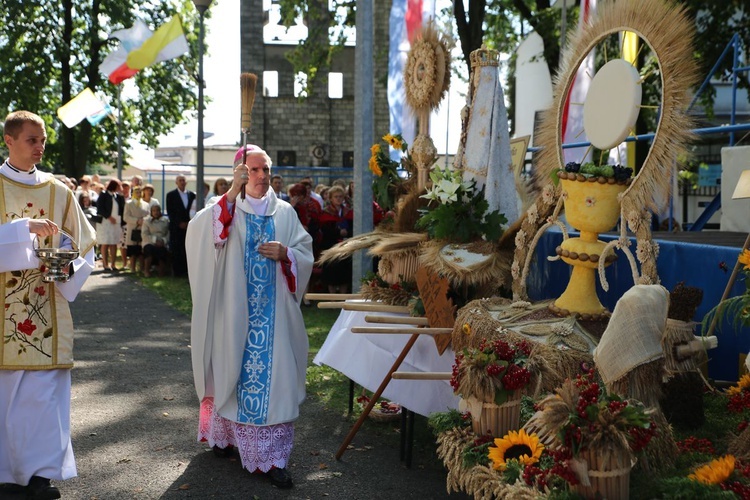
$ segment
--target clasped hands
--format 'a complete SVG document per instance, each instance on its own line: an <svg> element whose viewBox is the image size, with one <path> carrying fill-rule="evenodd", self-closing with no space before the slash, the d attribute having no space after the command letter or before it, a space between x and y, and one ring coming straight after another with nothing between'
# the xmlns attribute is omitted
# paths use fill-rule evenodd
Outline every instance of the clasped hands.
<svg viewBox="0 0 750 500"><path fill-rule="evenodd" d="M258 245L257 249L259 254L265 257L275 261L288 261L287 249L284 245L277 241L272 241Z"/></svg>

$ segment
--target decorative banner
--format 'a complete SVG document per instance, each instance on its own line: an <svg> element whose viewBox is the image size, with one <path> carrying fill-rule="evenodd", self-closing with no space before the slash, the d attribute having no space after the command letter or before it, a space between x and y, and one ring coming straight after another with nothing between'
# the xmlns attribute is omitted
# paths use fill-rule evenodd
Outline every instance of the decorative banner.
<svg viewBox="0 0 750 500"><path fill-rule="evenodd" d="M69 128L73 127L89 116L96 115L105 111L106 106L103 102L99 100L89 88L85 88L82 92L68 102L57 110L57 114L61 121Z"/></svg>

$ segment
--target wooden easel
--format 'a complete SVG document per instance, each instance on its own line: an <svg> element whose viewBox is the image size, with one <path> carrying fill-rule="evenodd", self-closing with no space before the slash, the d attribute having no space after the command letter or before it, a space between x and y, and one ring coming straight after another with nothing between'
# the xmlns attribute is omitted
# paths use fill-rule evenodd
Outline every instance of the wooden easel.
<svg viewBox="0 0 750 500"><path fill-rule="evenodd" d="M450 379L451 373L433 372L401 372L397 371L421 334L435 337L437 349L442 354L449 345L454 323L455 307L446 295L449 285L448 280L430 274L423 268L417 272L417 282L428 317L407 317L403 318L373 315L365 315L365 321L369 323L386 323L404 325L403 327L352 327L351 334L399 334L410 335L408 340L360 416L352 427L335 455L337 460L341 458L392 379L427 380L443 380ZM322 300L333 299L335 302L322 302L317 305L323 308L340 308L344 310L355 311L409 313L408 308L371 302L359 303L344 302L348 297L336 301L342 297L331 294L307 294L310 300Z"/></svg>

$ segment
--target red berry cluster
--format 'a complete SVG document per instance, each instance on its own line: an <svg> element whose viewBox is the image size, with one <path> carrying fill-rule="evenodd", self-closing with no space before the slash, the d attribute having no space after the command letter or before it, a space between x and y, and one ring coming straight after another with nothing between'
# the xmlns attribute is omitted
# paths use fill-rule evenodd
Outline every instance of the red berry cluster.
<svg viewBox="0 0 750 500"><path fill-rule="evenodd" d="M734 395L729 398L728 407L730 411L738 413L742 412L746 409L750 409L750 391L743 391Z"/></svg>
<svg viewBox="0 0 750 500"><path fill-rule="evenodd" d="M459 369L464 356L463 353L456 353L455 362L452 366L452 376L450 381L450 385L456 393L458 390L460 378Z"/></svg>
<svg viewBox="0 0 750 500"><path fill-rule="evenodd" d="M740 475L745 478L750 478L750 463L748 463L737 461L735 465L735 470L739 472Z"/></svg>
<svg viewBox="0 0 750 500"><path fill-rule="evenodd" d="M723 490L732 492L739 498L743 500L750 500L750 485L737 481L726 481L720 484L720 486Z"/></svg>
<svg viewBox="0 0 750 500"><path fill-rule="evenodd" d="M491 363L493 364L488 364L486 367L486 372L488 376L493 377L497 377L504 371L506 367L497 364ZM512 365L510 366L514 366L516 365Z"/></svg>
<svg viewBox="0 0 750 500"><path fill-rule="evenodd" d="M523 388L530 382L531 376L530 372L525 368L511 363L507 368L506 372L503 376L501 380L504 388L511 391Z"/></svg>
<svg viewBox="0 0 750 500"><path fill-rule="evenodd" d="M715 450L711 441L704 438L698 438L691 436L684 440L676 442L677 446L680 453L692 453L696 452L714 455L716 454Z"/></svg>
<svg viewBox="0 0 750 500"><path fill-rule="evenodd" d="M576 450L580 449L583 439L581 428L575 424L571 423L566 426L563 430L563 446L571 450Z"/></svg>
<svg viewBox="0 0 750 500"><path fill-rule="evenodd" d="M619 400L611 400L607 406L611 414L615 415L623 409L628 406L628 402Z"/></svg>
<svg viewBox="0 0 750 500"><path fill-rule="evenodd" d="M500 360L506 361L510 363L515 361L521 357L529 357L531 350L531 345L528 341L522 340L515 344L499 339L491 340L483 339L478 349L486 354L493 354Z"/></svg>
<svg viewBox="0 0 750 500"><path fill-rule="evenodd" d="M577 375L576 382L576 386L579 390L579 396L576 408L577 415L582 419L587 420L588 418L587 407L591 405L598 405L600 392L600 387L598 383L594 381L594 371L590 370L586 375Z"/></svg>
<svg viewBox="0 0 750 500"><path fill-rule="evenodd" d="M737 432L740 433L741 433L748 427L749 423L747 419L745 419L738 424L737 428Z"/></svg>
<svg viewBox="0 0 750 500"><path fill-rule="evenodd" d="M495 438L494 437L491 433L487 433L487 434L478 435L473 441L473 447L478 447L488 443L493 442Z"/></svg>
<svg viewBox="0 0 750 500"><path fill-rule="evenodd" d="M657 430L655 423L652 419L648 427L633 427L629 429L631 448L633 452L637 453L645 449L656 434Z"/></svg>
<svg viewBox="0 0 750 500"><path fill-rule="evenodd" d="M547 491L548 486L553 482L556 477L572 485L577 485L579 482L577 475L573 472L569 466L569 462L571 455L569 450L556 450L547 452L553 459L554 463L552 467L546 469L542 469L536 465L529 465L525 466L522 477L525 483L530 486L534 486L543 491Z"/></svg>

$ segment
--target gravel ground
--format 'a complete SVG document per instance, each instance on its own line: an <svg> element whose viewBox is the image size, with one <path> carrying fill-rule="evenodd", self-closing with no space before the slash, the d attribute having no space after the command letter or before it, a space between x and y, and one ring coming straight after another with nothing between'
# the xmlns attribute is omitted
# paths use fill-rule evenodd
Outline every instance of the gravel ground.
<svg viewBox="0 0 750 500"><path fill-rule="evenodd" d="M290 467L295 484L292 490L277 490L264 477L243 471L238 460L216 458L205 444L197 443L198 402L193 388L190 358L190 318L170 307L156 295L125 276L96 272L92 275L72 307L76 336L72 394L72 437L79 477L56 483L65 499L97 500L122 499L318 499L388 499L392 498L459 499L469 498L459 493L446 494L445 471L434 455L434 446L415 448L411 469L399 460L398 439L393 439L394 427L369 421L364 424L340 462L334 456L354 421L310 398L302 405Z"/></svg>

